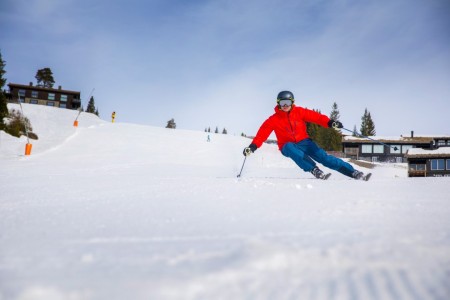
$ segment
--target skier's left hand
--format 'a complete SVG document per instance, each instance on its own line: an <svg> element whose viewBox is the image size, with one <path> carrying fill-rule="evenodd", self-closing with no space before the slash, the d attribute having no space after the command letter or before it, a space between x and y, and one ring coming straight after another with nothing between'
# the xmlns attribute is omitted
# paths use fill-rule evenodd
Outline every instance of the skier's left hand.
<svg viewBox="0 0 450 300"><path fill-rule="evenodd" d="M329 128L333 128L338 129L343 128L343 124L340 121L330 120L328 123Z"/></svg>

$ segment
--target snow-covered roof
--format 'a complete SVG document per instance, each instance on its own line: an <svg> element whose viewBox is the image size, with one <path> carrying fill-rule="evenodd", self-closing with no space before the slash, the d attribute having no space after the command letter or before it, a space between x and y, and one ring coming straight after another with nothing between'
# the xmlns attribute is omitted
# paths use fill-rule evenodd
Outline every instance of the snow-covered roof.
<svg viewBox="0 0 450 300"><path fill-rule="evenodd" d="M409 157L449 157L450 159L450 147L439 147L441 148L431 150L419 148L415 148L409 149L406 155L404 156Z"/></svg>
<svg viewBox="0 0 450 300"><path fill-rule="evenodd" d="M402 144L407 143L429 143L435 139L436 138L430 137L401 137L403 136L397 137L390 137L374 136L370 137L371 139L352 136L345 136L344 138L344 142L357 143L371 143L375 142L373 140L379 141L385 143L398 143Z"/></svg>
<svg viewBox="0 0 450 300"><path fill-rule="evenodd" d="M414 137L425 138L443 139L449 139L450 137L450 135L446 134L414 134ZM412 137L408 134L405 134L401 135L401 137L408 138Z"/></svg>
<svg viewBox="0 0 450 300"><path fill-rule="evenodd" d="M363 143L373 143L374 141L372 140L380 141L386 143L429 143L434 140L436 139L440 139L445 138L450 139L450 136L446 137L440 136L433 136L428 137L422 136L406 137L402 136L398 137L392 137L374 136L370 137L371 139L352 136L344 136L343 140L344 142Z"/></svg>
<svg viewBox="0 0 450 300"><path fill-rule="evenodd" d="M11 89L11 87L27 89L30 90L30 89L35 90L47 91L63 93L76 94L80 94L80 91L76 91L59 88L48 88L36 85L29 85L12 83L8 83L8 85Z"/></svg>

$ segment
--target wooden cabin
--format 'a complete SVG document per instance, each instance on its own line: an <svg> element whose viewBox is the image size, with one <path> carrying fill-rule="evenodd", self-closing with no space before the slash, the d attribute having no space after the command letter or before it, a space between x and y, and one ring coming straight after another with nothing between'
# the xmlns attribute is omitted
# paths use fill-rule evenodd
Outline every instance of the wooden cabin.
<svg viewBox="0 0 450 300"><path fill-rule="evenodd" d="M394 162L398 163L407 162L405 155L409 150L418 148L423 149L433 149L437 147L450 147L450 136L442 135L427 136L423 135L418 136L414 136L414 132L411 132L411 135L396 137L382 137L374 136L369 138L375 139L373 140L352 136L343 136L342 141L344 156L348 158L373 162ZM379 142L384 144L377 143Z"/></svg>
<svg viewBox="0 0 450 300"><path fill-rule="evenodd" d="M65 90L60 86L56 89L50 88L45 88L41 86L35 86L31 83L28 85L9 83L9 91L7 95L8 102L14 103L18 103L19 99L23 103L42 105L71 109L76 109L80 108L81 104L80 92L77 91Z"/></svg>
<svg viewBox="0 0 450 300"><path fill-rule="evenodd" d="M408 177L450 177L450 147L441 147L436 149L424 149L416 148L408 150L405 156L407 160L408 164Z"/></svg>

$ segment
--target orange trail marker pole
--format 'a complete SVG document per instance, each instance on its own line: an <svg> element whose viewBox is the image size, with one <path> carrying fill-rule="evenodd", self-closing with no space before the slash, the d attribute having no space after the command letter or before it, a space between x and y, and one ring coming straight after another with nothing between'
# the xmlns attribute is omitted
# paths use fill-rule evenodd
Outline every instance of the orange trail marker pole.
<svg viewBox="0 0 450 300"><path fill-rule="evenodd" d="M28 143L27 142L25 149L25 155L30 155L31 153L32 148L32 144Z"/></svg>

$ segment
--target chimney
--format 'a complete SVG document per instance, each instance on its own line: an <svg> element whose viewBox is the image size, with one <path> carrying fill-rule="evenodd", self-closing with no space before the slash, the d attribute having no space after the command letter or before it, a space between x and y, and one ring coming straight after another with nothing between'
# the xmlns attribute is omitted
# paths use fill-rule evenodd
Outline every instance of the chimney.
<svg viewBox="0 0 450 300"><path fill-rule="evenodd" d="M414 138L414 131L411 131L411 138Z"/></svg>
<svg viewBox="0 0 450 300"><path fill-rule="evenodd" d="M59 85L58 88L60 91L62 89L61 85Z"/></svg>
<svg viewBox="0 0 450 300"><path fill-rule="evenodd" d="M31 82L29 82L29 86L33 86L33 83Z"/></svg>

